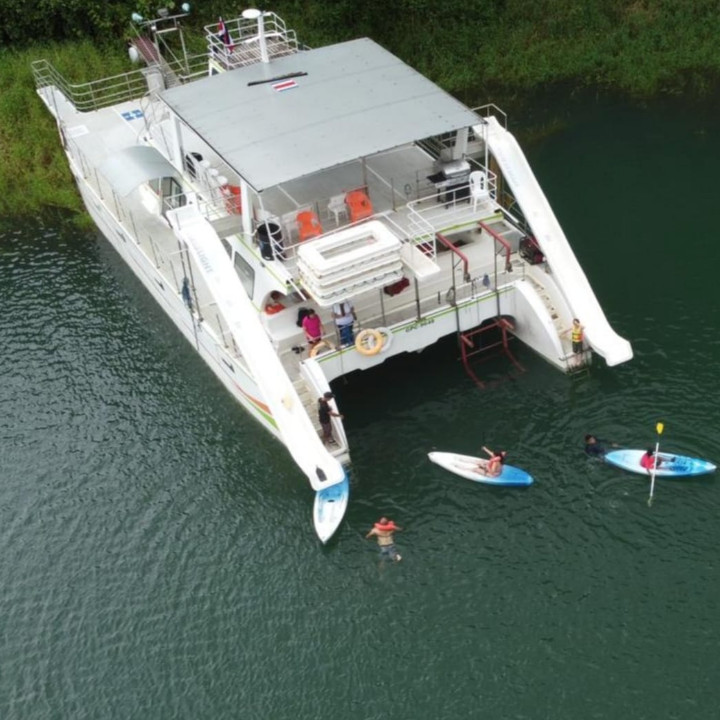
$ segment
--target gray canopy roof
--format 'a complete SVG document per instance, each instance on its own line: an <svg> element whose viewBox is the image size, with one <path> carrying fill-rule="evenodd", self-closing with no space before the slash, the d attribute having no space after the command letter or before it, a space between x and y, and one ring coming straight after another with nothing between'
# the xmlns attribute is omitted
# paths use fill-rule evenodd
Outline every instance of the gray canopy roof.
<svg viewBox="0 0 720 720"><path fill-rule="evenodd" d="M296 54L240 68L167 90L161 95L168 106L257 191L356 159L411 142L480 123L479 117L430 81L369 39L361 39ZM281 77L291 73L307 73L292 79L297 85L284 91L274 88L275 82L249 83Z"/></svg>
<svg viewBox="0 0 720 720"><path fill-rule="evenodd" d="M137 145L126 148L108 157L99 167L101 173L119 195L126 196L139 185L149 180L167 177L177 177L178 173L172 165L153 147Z"/></svg>

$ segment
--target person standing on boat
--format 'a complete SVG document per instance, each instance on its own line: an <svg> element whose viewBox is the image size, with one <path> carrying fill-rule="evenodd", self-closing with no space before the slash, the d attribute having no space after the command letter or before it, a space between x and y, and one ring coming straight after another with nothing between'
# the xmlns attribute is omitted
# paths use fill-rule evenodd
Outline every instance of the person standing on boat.
<svg viewBox="0 0 720 720"><path fill-rule="evenodd" d="M322 430L322 436L323 442L330 444L337 444L332 433L331 417L343 418L343 416L331 408L329 401L334 399L334 393L327 391L318 401L318 417Z"/></svg>
<svg viewBox="0 0 720 720"><path fill-rule="evenodd" d="M366 539L373 537L377 537L377 542L380 549L380 555L396 562L402 559L395 546L393 532L403 530L392 521L383 516L366 535Z"/></svg>
<svg viewBox="0 0 720 720"><path fill-rule="evenodd" d="M322 321L312 308L309 308L305 316L302 320L302 326L307 340L311 348L322 340L323 330Z"/></svg>
<svg viewBox="0 0 720 720"><path fill-rule="evenodd" d="M477 466L477 471L488 477L497 477L502 473L502 469L507 453L506 451L501 451L496 453L484 446L482 448L489 456L489 460L479 460Z"/></svg>
<svg viewBox="0 0 720 720"><path fill-rule="evenodd" d="M352 304L348 299L333 305L333 315L340 337L340 341L341 345L352 345L354 341L353 323L357 320L356 314Z"/></svg>
<svg viewBox="0 0 720 720"><path fill-rule="evenodd" d="M572 327L567 330L564 334L571 333L572 351L577 357L584 352L584 327L578 318L574 318L573 321Z"/></svg>

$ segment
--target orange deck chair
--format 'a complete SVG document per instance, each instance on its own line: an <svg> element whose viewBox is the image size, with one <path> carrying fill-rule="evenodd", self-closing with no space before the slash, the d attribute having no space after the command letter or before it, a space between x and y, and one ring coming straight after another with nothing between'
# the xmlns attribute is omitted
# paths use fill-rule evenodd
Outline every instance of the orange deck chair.
<svg viewBox="0 0 720 720"><path fill-rule="evenodd" d="M355 222L369 217L374 213L373 208L369 198L365 192L361 190L352 190L346 194L346 203L348 207L351 222Z"/></svg>
<svg viewBox="0 0 720 720"><path fill-rule="evenodd" d="M323 234L323 229L315 212L308 210L298 212L296 220L297 219L300 243L310 238Z"/></svg>

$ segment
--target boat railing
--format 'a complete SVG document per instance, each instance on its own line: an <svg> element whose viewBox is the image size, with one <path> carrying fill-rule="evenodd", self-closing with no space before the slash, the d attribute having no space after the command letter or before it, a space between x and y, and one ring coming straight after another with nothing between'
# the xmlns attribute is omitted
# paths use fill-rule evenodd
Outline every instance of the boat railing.
<svg viewBox="0 0 720 720"><path fill-rule="evenodd" d="M125 101L142 97L148 90L145 74L142 70L131 71L99 80L76 84L69 83L56 69L52 64L45 60L41 60L32 62L32 69L37 90L50 86L56 87L79 112L87 112Z"/></svg>
<svg viewBox="0 0 720 720"><path fill-rule="evenodd" d="M470 182L466 182L439 189L432 193L408 203L408 220L410 225L409 230L414 237L421 237L427 234L427 227L433 232L439 229L457 228L474 223L477 218L476 200L472 197L472 187ZM497 192L497 177L495 173L483 168L482 172L486 174L486 200L491 201L495 199Z"/></svg>
<svg viewBox="0 0 720 720"><path fill-rule="evenodd" d="M484 118L492 116L496 116L506 130L507 130L507 115L503 110L493 103L488 103L471 109L472 111Z"/></svg>
<svg viewBox="0 0 720 720"><path fill-rule="evenodd" d="M139 69L92 81L77 84L71 83L49 62L44 59L32 62L32 70L37 90L54 85L79 112L88 112L131 100L142 98L149 92L148 77L148 69ZM206 73L206 56L193 56L167 63L167 72L172 72L179 82L189 82ZM203 70L198 69L201 57L203 64Z"/></svg>
<svg viewBox="0 0 720 720"><path fill-rule="evenodd" d="M488 264L473 268L473 275L463 277L462 272L457 272L456 286L423 294L418 298L408 295L408 302L388 309L382 302L379 311L365 312L361 304L356 304L356 310L363 327L386 327L390 330L408 324L408 321L422 323L438 311L450 305L455 306L462 305L472 300L505 292L518 280L524 278L524 263L518 273L514 269L500 268L495 275L493 264ZM489 282L483 282L483 278L488 278ZM375 303L372 308L378 308Z"/></svg>
<svg viewBox="0 0 720 720"><path fill-rule="evenodd" d="M229 20L223 20L224 34L218 22L204 27L209 56L218 62L223 69L230 69L260 62L262 60L261 37L258 31L258 21L254 18L239 17ZM269 59L291 55L303 48L298 41L294 30L287 28L285 22L273 12L263 12L263 37L266 51Z"/></svg>

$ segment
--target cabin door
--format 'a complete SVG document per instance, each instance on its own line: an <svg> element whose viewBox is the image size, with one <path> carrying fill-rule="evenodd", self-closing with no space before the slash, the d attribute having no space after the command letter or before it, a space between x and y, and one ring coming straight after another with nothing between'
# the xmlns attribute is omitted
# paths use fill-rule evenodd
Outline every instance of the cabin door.
<svg viewBox="0 0 720 720"><path fill-rule="evenodd" d="M164 177L161 181L161 192L163 215L165 216L168 211L176 209L185 205L187 201L180 185L174 177Z"/></svg>

